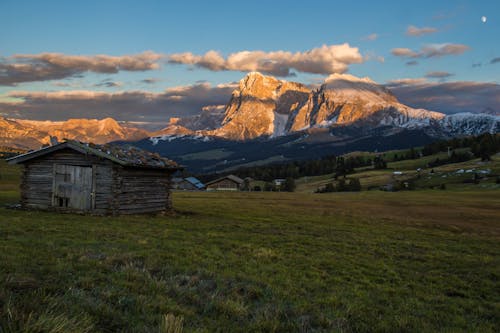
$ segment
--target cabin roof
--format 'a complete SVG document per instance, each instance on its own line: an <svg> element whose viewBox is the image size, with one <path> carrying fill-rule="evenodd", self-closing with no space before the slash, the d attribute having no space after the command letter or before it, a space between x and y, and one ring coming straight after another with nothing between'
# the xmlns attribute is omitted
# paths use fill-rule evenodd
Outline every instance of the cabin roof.
<svg viewBox="0 0 500 333"><path fill-rule="evenodd" d="M207 186L218 182L224 180L224 179L228 179L240 185L244 183L244 180L236 176L231 174L211 181L205 184L207 185Z"/></svg>
<svg viewBox="0 0 500 333"><path fill-rule="evenodd" d="M188 177L184 179L196 187L196 188L201 189L205 187L205 185L198 179L194 177Z"/></svg>
<svg viewBox="0 0 500 333"><path fill-rule="evenodd" d="M91 154L106 159L123 166L173 170L182 169L177 163L167 158L161 157L159 154L146 151L130 145L117 145L109 144L99 145L91 143L86 143L74 140L67 140L67 141L16 156L6 160L11 164L16 164L23 163L36 158L67 148L74 150L83 154Z"/></svg>

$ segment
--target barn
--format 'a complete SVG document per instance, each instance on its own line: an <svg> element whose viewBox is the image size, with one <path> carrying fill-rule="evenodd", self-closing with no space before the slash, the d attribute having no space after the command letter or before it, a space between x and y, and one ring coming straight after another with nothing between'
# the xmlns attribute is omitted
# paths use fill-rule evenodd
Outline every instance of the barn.
<svg viewBox="0 0 500 333"><path fill-rule="evenodd" d="M21 185L21 206L25 208L106 215L153 213L165 212L171 209L170 183L172 174L180 168L175 162L155 154L130 146L98 145L70 140L8 159L9 164L19 164L23 166Z"/></svg>
<svg viewBox="0 0 500 333"><path fill-rule="evenodd" d="M178 190L191 191L201 191L205 189L205 186L201 181L194 177L187 177L185 178L173 178L172 181L172 189Z"/></svg>
<svg viewBox="0 0 500 333"><path fill-rule="evenodd" d="M244 181L240 178L234 175L228 175L214 180L210 182L206 183L206 187L207 191L212 191L216 190L223 191L237 191L241 189L244 184Z"/></svg>

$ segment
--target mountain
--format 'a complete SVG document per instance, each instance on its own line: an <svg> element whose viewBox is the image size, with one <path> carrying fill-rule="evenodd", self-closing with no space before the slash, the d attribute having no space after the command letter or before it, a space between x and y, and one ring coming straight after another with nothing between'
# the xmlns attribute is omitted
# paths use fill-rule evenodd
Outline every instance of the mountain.
<svg viewBox="0 0 500 333"><path fill-rule="evenodd" d="M494 131L498 127L499 117L494 115L477 116L469 114L447 116L442 113L412 108L401 103L397 99L387 88L367 78L359 78L346 74L332 74L318 89L312 89L302 84L280 80L253 71L245 76L234 91L223 113L219 111L214 115L205 112L195 117L173 119L169 125L154 136L167 135L171 140L171 136L188 135L214 137L242 141L263 137L272 138L303 132L310 133L322 128L328 128L333 137L344 132L347 127L354 128L358 136L383 129L388 135L407 129L423 129L431 136L441 138L453 136L479 134L485 131Z"/></svg>
<svg viewBox="0 0 500 333"><path fill-rule="evenodd" d="M101 120L91 119L73 119L62 122L29 121L0 118L0 145L28 149L50 143L50 136L100 143L112 141L133 141L139 147L160 153L176 160L196 172L210 172L258 163L270 163L293 159L316 158L331 154L340 154L355 150L379 151L423 145L439 139L468 135L477 135L484 132L500 133L500 117L492 110L486 110L489 114L476 114L466 113L450 115L410 107L400 103L390 90L367 78L360 78L345 74L335 74L328 77L324 84L313 88L300 83L290 82L253 72L245 76L233 92L227 105L206 106L197 116L170 119L168 126L154 133L120 124L110 118Z"/></svg>
<svg viewBox="0 0 500 333"><path fill-rule="evenodd" d="M439 113L422 110L416 110L401 104L397 100L387 89L366 78L361 79L350 75L333 75L318 89L312 90L301 84L282 81L256 73L250 73L241 81L238 89L234 91L226 110L226 116L221 128L214 131L214 135L236 139L250 139L265 135L273 137L285 135L314 128L355 125L359 128L371 128L392 125L400 127L411 127L416 124L426 123L431 119L440 119L445 116ZM258 126L254 126L257 118L259 121Z"/></svg>
<svg viewBox="0 0 500 333"><path fill-rule="evenodd" d="M100 144L119 140L136 141L151 136L150 132L140 129L121 125L112 118L106 118L101 120L93 119L73 119L57 122L10 119L0 118L0 146L6 146L24 149L29 149L38 148L45 144L50 144L50 137L56 137L59 141L65 138Z"/></svg>
<svg viewBox="0 0 500 333"><path fill-rule="evenodd" d="M356 150L381 151L392 149L402 149L426 144L436 140L458 136L500 132L500 117L490 114L462 114L446 115L442 113L412 108L403 104L385 87L367 78L358 78L351 75L332 74L320 87L312 89L303 84L285 81L253 72L244 77L232 94L226 107L213 114L208 112L196 117L173 119L167 127L149 139L134 143L142 148L159 152L176 160L195 172L207 173L234 169L240 166L271 163L288 160L317 158L330 154L341 154Z"/></svg>
<svg viewBox="0 0 500 333"><path fill-rule="evenodd" d="M481 113L482 114L464 113L458 113L456 114L448 115L439 122L439 126L443 133L450 137L468 135L475 135L487 132L492 133L496 133L500 132L500 116L496 115Z"/></svg>

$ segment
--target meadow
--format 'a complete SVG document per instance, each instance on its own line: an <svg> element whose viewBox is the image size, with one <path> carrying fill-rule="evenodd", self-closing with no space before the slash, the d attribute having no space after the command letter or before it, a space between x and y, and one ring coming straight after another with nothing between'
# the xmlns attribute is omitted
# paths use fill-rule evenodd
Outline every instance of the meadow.
<svg viewBox="0 0 500 333"><path fill-rule="evenodd" d="M0 332L165 332L165 315L182 320L185 332L498 332L500 327L500 191L496 188L469 187L443 191L431 190L397 192L365 191L354 193L231 193L175 192L173 199L175 212L165 216L97 217L10 209L4 205L18 201L18 169L0 164Z"/></svg>

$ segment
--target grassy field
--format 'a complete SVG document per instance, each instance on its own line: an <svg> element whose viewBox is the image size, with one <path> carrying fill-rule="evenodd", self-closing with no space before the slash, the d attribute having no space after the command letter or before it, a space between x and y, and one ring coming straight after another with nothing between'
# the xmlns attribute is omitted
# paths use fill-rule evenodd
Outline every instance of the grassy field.
<svg viewBox="0 0 500 333"><path fill-rule="evenodd" d="M347 175L351 178L358 178L362 186L363 190L370 189L378 189L382 186L397 181L404 181L411 179L415 184L418 189L428 189L434 187L438 187L443 183L448 189L467 190L478 190L482 188L500 189L500 185L495 183L497 176L500 175L500 154L492 155L492 160L487 162L483 162L479 159L474 159L464 162L447 164L431 168L426 168L427 163L438 158L445 159L448 153L437 154L416 159L393 162L388 162L387 169L375 170L371 167L364 167L356 169L354 173ZM334 174L328 174L326 175L308 177L304 177L296 181L297 187L296 192L311 193L329 183L334 182ZM467 179L472 179L474 173L482 170L489 170L490 174L485 176L476 184L467 184L463 182ZM395 171L401 171L404 175L396 176L392 173ZM416 180L417 174L420 174L420 178ZM418 167L423 170L417 172ZM468 170L472 172L464 172Z"/></svg>
<svg viewBox="0 0 500 333"><path fill-rule="evenodd" d="M175 214L168 216L95 217L3 209L4 204L17 201L17 169L0 166L0 332L159 332L163 316L168 313L184 318L184 332L427 332L499 332L500 325L500 190L478 188L449 191L428 190L391 193L376 191L353 193L314 194L302 193L174 193Z"/></svg>

